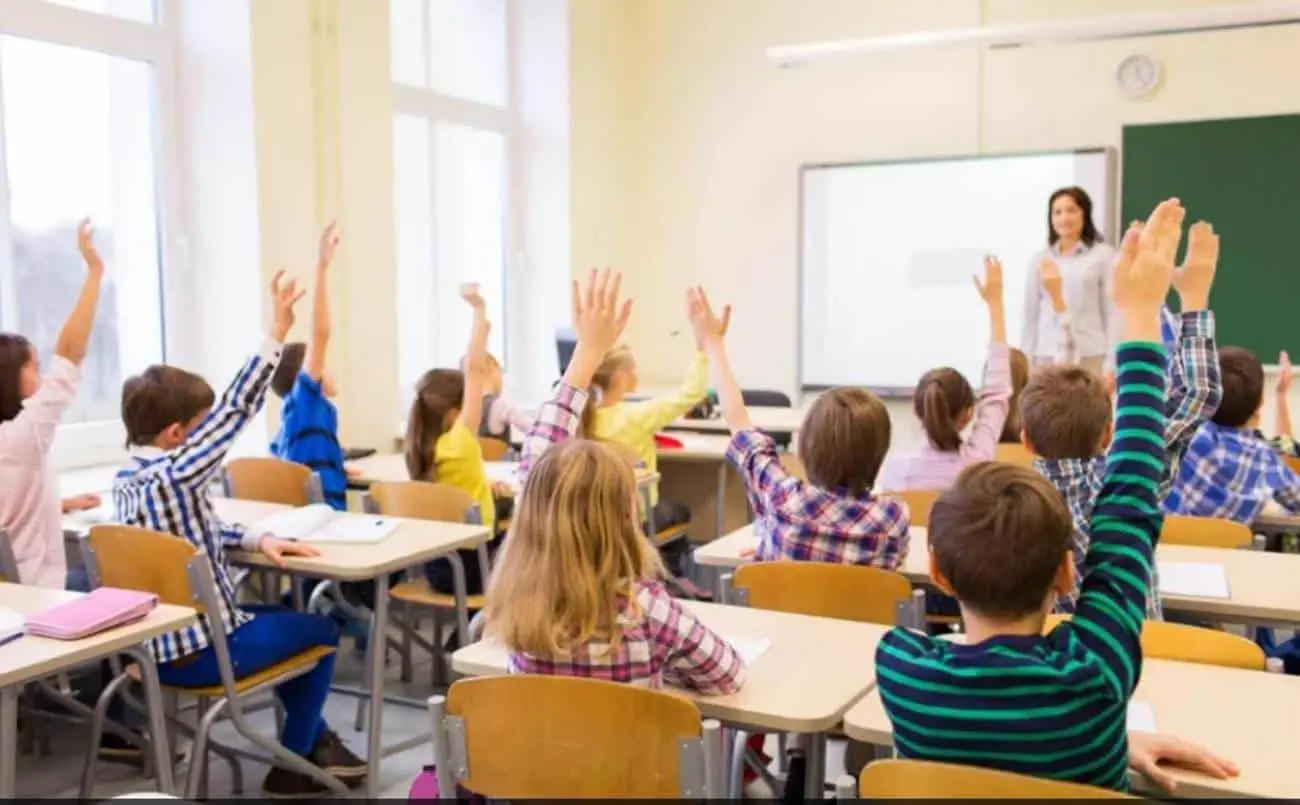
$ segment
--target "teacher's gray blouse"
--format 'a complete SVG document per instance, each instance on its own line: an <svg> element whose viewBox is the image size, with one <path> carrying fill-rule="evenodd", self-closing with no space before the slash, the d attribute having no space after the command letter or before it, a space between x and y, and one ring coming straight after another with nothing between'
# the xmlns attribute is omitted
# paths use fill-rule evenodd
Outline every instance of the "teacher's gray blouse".
<svg viewBox="0 0 1300 805"><path fill-rule="evenodd" d="M1049 256L1059 268L1063 282L1063 293L1075 336L1077 355L1081 357L1105 356L1108 364L1113 361L1113 329L1115 325L1115 313L1110 296L1110 273L1116 254L1114 248L1102 241L1090 247L1080 245L1069 255L1063 255L1053 246L1034 256L1025 290L1023 329L1020 347L1029 357L1056 360L1061 354L1063 345L1059 324L1048 299L1039 282L1037 266L1043 256Z"/></svg>

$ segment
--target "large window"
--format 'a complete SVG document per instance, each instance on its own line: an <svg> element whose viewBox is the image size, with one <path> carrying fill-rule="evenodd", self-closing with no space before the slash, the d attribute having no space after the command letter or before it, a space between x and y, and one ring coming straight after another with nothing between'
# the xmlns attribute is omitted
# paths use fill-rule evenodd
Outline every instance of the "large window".
<svg viewBox="0 0 1300 805"><path fill-rule="evenodd" d="M167 266L162 174L167 71L171 69L169 39L152 0L5 0L5 13L0 16L0 328L28 336L44 364L85 277L74 232L81 218L92 218L108 271L77 400L64 419L59 457L68 463L90 463L121 447L119 405L122 377L165 357L164 280Z"/></svg>
<svg viewBox="0 0 1300 805"><path fill-rule="evenodd" d="M480 283L493 327L489 349L505 364L507 260L511 229L512 150L518 118L511 90L511 0L391 0L392 77L395 84L394 150L400 379L404 404L413 381L428 368L456 366L467 345L471 314L457 294L461 283Z"/></svg>

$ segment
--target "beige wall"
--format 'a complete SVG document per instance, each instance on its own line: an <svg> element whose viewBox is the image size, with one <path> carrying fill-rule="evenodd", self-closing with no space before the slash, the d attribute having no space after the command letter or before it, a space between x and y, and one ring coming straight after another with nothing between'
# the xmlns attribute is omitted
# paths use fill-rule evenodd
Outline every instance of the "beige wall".
<svg viewBox="0 0 1300 805"><path fill-rule="evenodd" d="M1300 111L1294 76L1300 72L1300 26L996 51L957 49L877 56L777 71L763 57L766 46L933 29L1206 5L1183 0L764 0L573 0L572 110L573 250L575 262L623 266L641 299L629 337L640 358L644 382L657 385L675 380L687 347L662 335L681 324L679 295L684 284L699 281L738 307L730 343L742 384L794 390L796 344L797 170L800 163L1089 146L1118 146L1125 123ZM1115 89L1114 70L1123 57L1136 52L1151 54L1164 64L1164 84L1148 99L1127 102ZM953 213L936 198L936 225Z"/></svg>

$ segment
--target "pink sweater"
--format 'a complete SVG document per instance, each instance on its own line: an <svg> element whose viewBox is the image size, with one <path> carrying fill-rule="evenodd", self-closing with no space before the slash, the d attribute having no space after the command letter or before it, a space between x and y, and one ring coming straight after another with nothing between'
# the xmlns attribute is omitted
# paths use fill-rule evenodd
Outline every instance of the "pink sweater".
<svg viewBox="0 0 1300 805"><path fill-rule="evenodd" d="M57 478L48 456L63 413L74 399L80 372L76 365L55 355L36 394L24 401L23 408L14 419L0 424L0 529L9 535L17 562L21 583L62 589L66 582L67 565L62 532L62 507Z"/></svg>
<svg viewBox="0 0 1300 805"><path fill-rule="evenodd" d="M992 460L1009 410L1011 387L1009 348L1004 343L994 343L989 346L984 385L976 403L974 417L969 437L957 451L941 451L928 441L920 448L910 452L891 454L882 470L880 480L876 487L880 491L944 490L952 486L960 473L966 466L983 461Z"/></svg>

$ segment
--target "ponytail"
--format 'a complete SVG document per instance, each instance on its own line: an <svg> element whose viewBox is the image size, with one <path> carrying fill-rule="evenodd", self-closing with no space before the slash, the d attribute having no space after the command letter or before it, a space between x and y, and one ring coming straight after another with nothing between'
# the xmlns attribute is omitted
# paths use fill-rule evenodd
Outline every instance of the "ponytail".
<svg viewBox="0 0 1300 805"><path fill-rule="evenodd" d="M954 369L944 367L927 372L919 383L914 396L914 409L928 438L935 448L945 452L957 451L961 445L959 421L965 411L974 405L974 394L967 380Z"/></svg>
<svg viewBox="0 0 1300 805"><path fill-rule="evenodd" d="M596 439L595 422L597 411L602 405L610 390L615 373L631 361L631 350L622 344L607 352L592 377L592 384L587 390L590 398L582 413L576 436L585 439Z"/></svg>
<svg viewBox="0 0 1300 805"><path fill-rule="evenodd" d="M433 481L436 468L436 442L449 428L449 413L461 405L465 386L464 373L458 370L436 369L425 373L416 384L415 397L409 409L404 448L404 458L410 479L420 481Z"/></svg>

